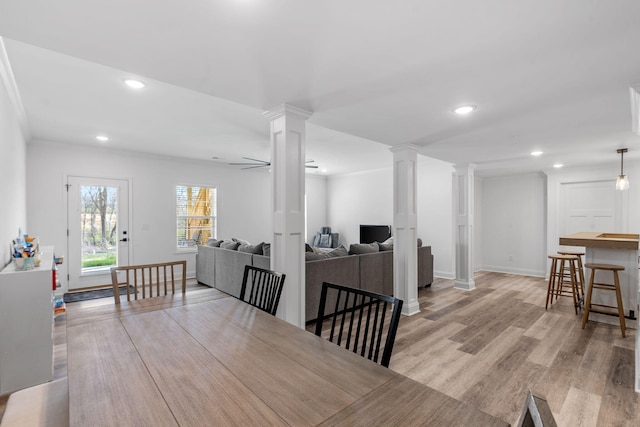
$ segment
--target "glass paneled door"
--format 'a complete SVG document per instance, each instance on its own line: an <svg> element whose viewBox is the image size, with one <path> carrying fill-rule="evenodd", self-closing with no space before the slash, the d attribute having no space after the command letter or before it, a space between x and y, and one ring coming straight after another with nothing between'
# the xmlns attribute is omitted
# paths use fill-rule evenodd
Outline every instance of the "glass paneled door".
<svg viewBox="0 0 640 427"><path fill-rule="evenodd" d="M68 258L69 290L111 284L110 267L128 265L129 250L128 213L128 180L80 177L68 177L67 187L68 191Z"/></svg>

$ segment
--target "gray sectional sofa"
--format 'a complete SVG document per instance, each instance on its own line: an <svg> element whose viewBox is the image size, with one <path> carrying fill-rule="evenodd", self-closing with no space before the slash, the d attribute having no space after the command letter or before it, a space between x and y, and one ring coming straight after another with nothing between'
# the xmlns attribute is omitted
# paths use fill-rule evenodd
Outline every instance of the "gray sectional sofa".
<svg viewBox="0 0 640 427"><path fill-rule="evenodd" d="M372 253L334 257L305 261L306 299L306 322L315 320L323 281L365 289L384 294L393 295L393 251L381 251ZM198 252L196 256L196 277L199 283L214 287L234 296L239 296L245 265L249 265L269 269L271 259L267 256L208 246L198 246ZM429 286L433 280L433 257L430 246L418 247L418 286Z"/></svg>

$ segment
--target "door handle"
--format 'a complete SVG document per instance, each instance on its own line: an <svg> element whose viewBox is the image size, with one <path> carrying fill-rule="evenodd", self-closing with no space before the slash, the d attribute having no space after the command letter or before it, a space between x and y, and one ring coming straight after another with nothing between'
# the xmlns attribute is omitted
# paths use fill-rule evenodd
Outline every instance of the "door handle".
<svg viewBox="0 0 640 427"><path fill-rule="evenodd" d="M119 242L127 242L128 240L128 238L124 238L119 240L121 241Z"/></svg>

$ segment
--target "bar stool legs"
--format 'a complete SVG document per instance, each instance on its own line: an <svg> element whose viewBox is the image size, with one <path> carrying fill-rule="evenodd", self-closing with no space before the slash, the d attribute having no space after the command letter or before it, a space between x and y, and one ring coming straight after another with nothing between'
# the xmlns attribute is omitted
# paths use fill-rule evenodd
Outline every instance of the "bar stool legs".
<svg viewBox="0 0 640 427"><path fill-rule="evenodd" d="M603 314L618 315L620 321L620 325L623 338L625 334L626 327L621 294L618 271L625 270L624 266L605 264L595 264L587 263L584 267L591 269L590 278L587 288L587 293L584 312L582 322L582 329L584 329L589 317L590 312L594 312ZM613 291L616 293L617 307L600 304L591 304L593 289L597 289ZM612 271L614 284L598 283L595 282L595 274L597 270ZM617 312L602 309L599 307L611 309L617 309Z"/></svg>
<svg viewBox="0 0 640 427"><path fill-rule="evenodd" d="M577 257L577 267L576 267L578 275L577 275L576 279L579 285L580 295L580 299L584 301L585 293L585 281L584 270L582 261L582 257L586 254L583 252L563 250L557 252L558 254L565 255L573 255Z"/></svg>
<svg viewBox="0 0 640 427"><path fill-rule="evenodd" d="M554 298L557 300L559 296L571 296L573 299L575 313L578 314L578 309L581 303L580 293L577 273L576 269L578 257L574 255L564 255L558 254L556 255L548 255L548 258L552 260L549 278L548 289L545 307L546 310L551 302L552 305ZM568 274L564 273L568 270Z"/></svg>

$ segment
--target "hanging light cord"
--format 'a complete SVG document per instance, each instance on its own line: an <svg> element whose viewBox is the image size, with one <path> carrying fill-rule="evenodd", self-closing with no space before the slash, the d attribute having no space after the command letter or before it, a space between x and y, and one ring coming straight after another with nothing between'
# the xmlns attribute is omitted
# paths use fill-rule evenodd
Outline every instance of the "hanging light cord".
<svg viewBox="0 0 640 427"><path fill-rule="evenodd" d="M620 153L621 157L621 170L620 175L622 176L624 175L623 170L623 159L624 153L628 151L628 149L624 148L626 149L618 149L617 152Z"/></svg>

